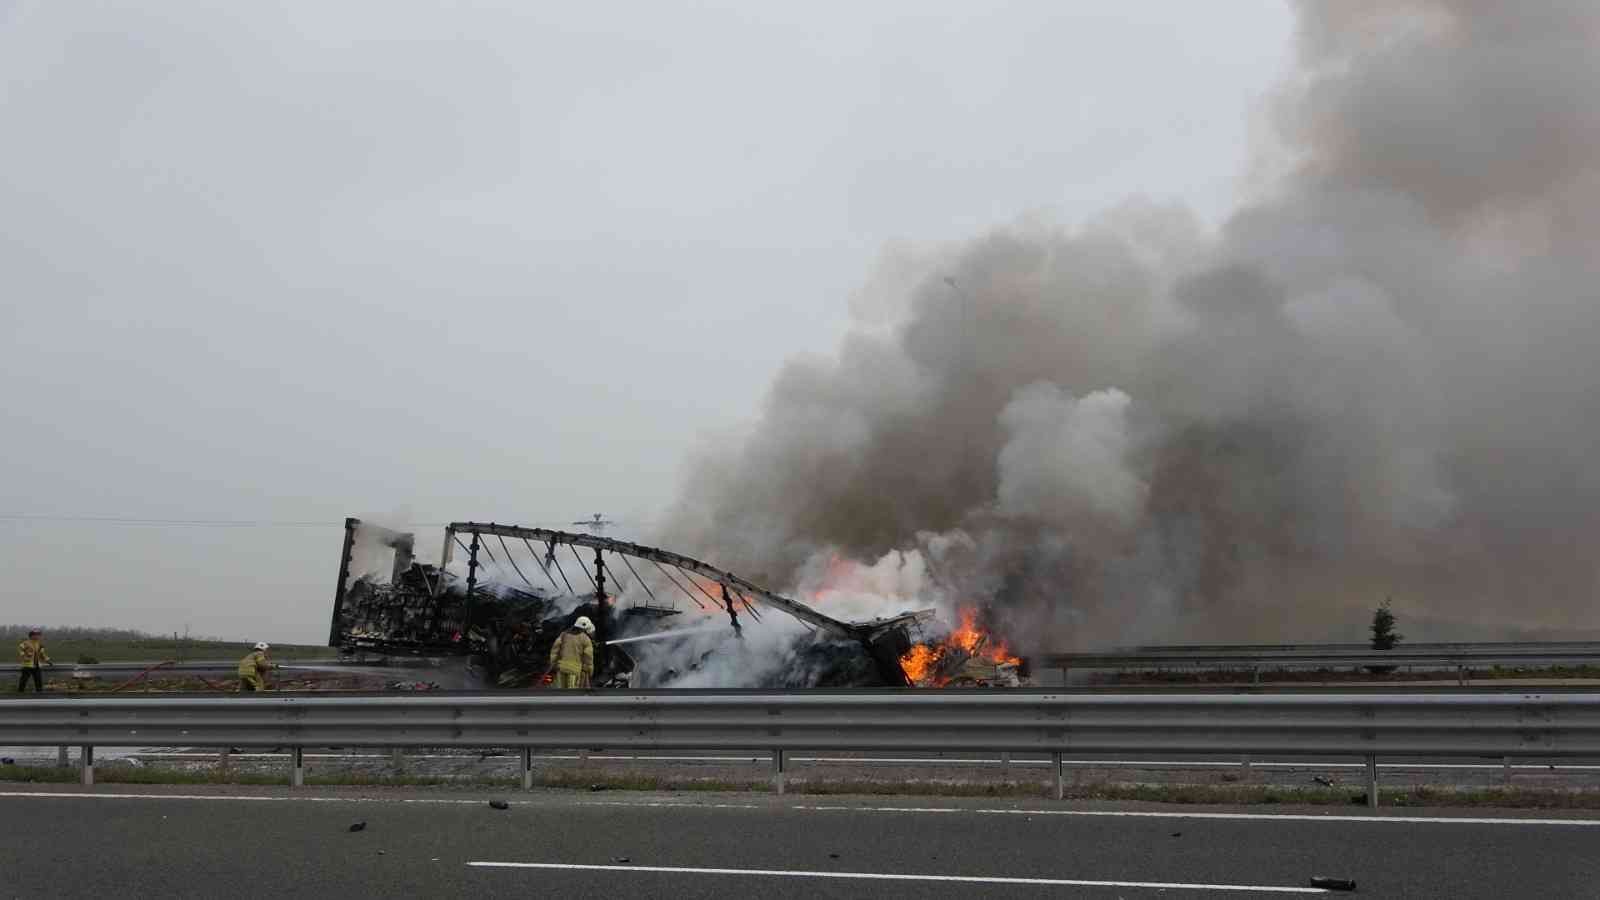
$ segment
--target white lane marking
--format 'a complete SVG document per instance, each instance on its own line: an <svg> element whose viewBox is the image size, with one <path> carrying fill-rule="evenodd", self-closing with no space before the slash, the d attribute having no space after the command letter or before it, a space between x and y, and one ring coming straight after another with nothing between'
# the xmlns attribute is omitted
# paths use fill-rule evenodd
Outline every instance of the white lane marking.
<svg viewBox="0 0 1600 900"><path fill-rule="evenodd" d="M483 804L485 800L446 799L442 798L415 798L311 797L300 797L257 795L132 794L128 793L86 793L78 792L12 791L0 790L0 797L88 799L140 800L246 801L251 802L352 802L356 803L381 802L416 804Z"/></svg>
<svg viewBox="0 0 1600 900"><path fill-rule="evenodd" d="M957 765L1001 765L1047 767L1052 761L1039 759L1014 759L1008 763L999 759L977 758L918 758L788 757L790 763ZM1068 765L1140 768L1240 768L1243 764L1237 761L1066 759ZM672 756L591 754L587 759L594 761L770 762L767 756ZM1499 763L1445 763L1411 762L1407 763L1380 763L1380 769L1503 770L1505 766ZM1318 769L1344 768L1365 769L1363 762L1294 762L1253 760L1250 765L1257 768ZM480 757L476 754L404 754L406 759L450 759L517 762L514 754ZM1600 765L1574 764L1512 764L1513 770L1566 771L1600 771ZM141 757L210 759L218 752L150 751L130 754ZM387 759L390 753L305 753L306 759ZM231 758L287 759L288 753L232 753ZM542 754L532 757L537 760L579 760L585 758L577 754Z"/></svg>
<svg viewBox="0 0 1600 900"><path fill-rule="evenodd" d="M472 861L465 864L470 867L669 874L779 877L825 879L868 880L1047 886L1134 888L1162 890L1174 889L1269 893L1327 893L1323 889L1293 886L1247 885L1039 878L1000 876L975 876L887 873L691 867L594 865L578 864Z"/></svg>
<svg viewBox="0 0 1600 900"><path fill-rule="evenodd" d="M641 761L680 762L771 762L771 756L602 756L590 753L589 759L604 759L609 762L624 759L637 759ZM405 759L457 759L482 762L494 761L505 762L517 762L517 755L505 753L479 757L477 753L404 753ZM199 754L192 751L152 751L152 753L137 753L132 756L166 759L216 759L217 750ZM390 753L307 753L301 755L309 759L389 759ZM229 753L231 759L288 759L289 753ZM585 759L579 753L564 754L534 754L534 759Z"/></svg>
<svg viewBox="0 0 1600 900"><path fill-rule="evenodd" d="M1113 817L1172 819L1208 819L1223 820L1438 824L1577 826L1600 826L1600 819L1550 819L1518 818L1324 815L1283 813L1277 814L1088 810L971 808L961 807L913 807L818 805L794 805L786 808L796 811L821 812L860 812L918 814L961 814L1022 816ZM578 801L578 805L630 807L694 808L701 804L677 801ZM756 804L739 808L767 808Z"/></svg>
<svg viewBox="0 0 1600 900"><path fill-rule="evenodd" d="M1224 813L1084 810L1018 809L973 809L965 811L989 815L1003 815L1087 817L1162 818L1219 820L1383 823L1574 826L1600 826L1600 819L1532 819L1510 818L1390 816L1385 815L1363 816L1341 815ZM809 810L836 810L865 809L876 812L903 813L964 811L958 808L916 808L884 807L862 808L809 806Z"/></svg>
<svg viewBox="0 0 1600 900"><path fill-rule="evenodd" d="M939 765L946 764L962 765L973 764L1047 767L1052 764L1050 760L1034 759L1013 759L1009 763L996 759L896 758L795 757L792 762L860 763L885 763ZM1243 763L1234 761L1064 759L1067 765L1139 768L1241 768ZM1413 762L1409 763L1379 763L1380 769L1469 769L1502 770L1505 765L1498 763L1446 763ZM1364 769L1366 764L1362 762L1277 762L1252 760L1250 766L1260 768L1316 769L1333 768ZM1600 765L1571 765L1513 764L1512 769L1547 770L1600 770Z"/></svg>
<svg viewBox="0 0 1600 900"><path fill-rule="evenodd" d="M213 801L352 803L391 803L421 805L481 805L487 801L480 799L364 797L241 795L102 793L35 791L12 791L0 789L0 799L11 797L40 798L139 800L180 800ZM758 804L710 803L706 804L677 804L699 808L728 809L758 809L771 808ZM635 805L618 803L608 805Z"/></svg>
<svg viewBox="0 0 1600 900"><path fill-rule="evenodd" d="M1324 815L1088 810L862 806L826 805L795 805L782 808L808 812L864 812L910 814L967 814L982 815L1233 820L1427 824L1518 825L1591 827L1600 825L1600 819L1551 819L1517 818ZM234 801L257 802L392 803L420 805L472 805L487 802L480 799L177 794L102 793L0 790L0 798ZM731 809L772 810L772 805L749 803L701 803L662 801L576 801L575 805L640 808Z"/></svg>

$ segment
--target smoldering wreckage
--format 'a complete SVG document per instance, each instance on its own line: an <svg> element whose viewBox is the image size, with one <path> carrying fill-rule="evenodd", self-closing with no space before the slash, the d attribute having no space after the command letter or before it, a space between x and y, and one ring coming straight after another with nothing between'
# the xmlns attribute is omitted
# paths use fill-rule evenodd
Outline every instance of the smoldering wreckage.
<svg viewBox="0 0 1600 900"><path fill-rule="evenodd" d="M954 629L929 608L856 622L840 619L692 557L604 536L490 523L456 522L446 527L440 565L417 561L415 535L352 519L347 520L328 643L353 656L444 658L465 664L464 686L535 689L547 686L548 657L555 639L582 615L596 624L594 688L722 687L737 688L1020 686L1027 665L986 629L980 609L963 609Z"/></svg>

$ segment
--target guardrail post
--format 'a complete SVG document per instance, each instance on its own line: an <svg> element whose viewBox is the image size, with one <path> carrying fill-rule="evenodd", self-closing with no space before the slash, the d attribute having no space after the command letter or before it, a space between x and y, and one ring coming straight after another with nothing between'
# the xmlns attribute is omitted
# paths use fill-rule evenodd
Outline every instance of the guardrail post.
<svg viewBox="0 0 1600 900"><path fill-rule="evenodd" d="M1006 751L1002 751L1001 760L1001 765L1002 771L1009 773L1011 768L1012 756L1012 752L1008 750Z"/></svg>
<svg viewBox="0 0 1600 900"><path fill-rule="evenodd" d="M1051 756L1054 778L1055 796L1058 801L1064 799L1065 787L1065 776L1063 754L1059 751L1055 751Z"/></svg>
<svg viewBox="0 0 1600 900"><path fill-rule="evenodd" d="M84 744L81 748L81 783L86 786L94 784L93 746Z"/></svg>
<svg viewBox="0 0 1600 900"><path fill-rule="evenodd" d="M69 753L67 745L61 745L58 747L57 768L69 768Z"/></svg>
<svg viewBox="0 0 1600 900"><path fill-rule="evenodd" d="M393 748L391 758L391 764L397 770L402 768L404 764L404 748L398 746Z"/></svg>
<svg viewBox="0 0 1600 900"><path fill-rule="evenodd" d="M1366 756L1367 778L1367 797L1369 809L1379 809L1379 784L1377 758L1375 754L1370 754Z"/></svg>
<svg viewBox="0 0 1600 900"><path fill-rule="evenodd" d="M1468 672L1466 666L1457 666L1458 686L1466 686L1468 678Z"/></svg>
<svg viewBox="0 0 1600 900"><path fill-rule="evenodd" d="M1506 756L1502 758L1503 772L1503 779L1505 783L1509 784L1512 780L1513 771L1512 760L1510 756Z"/></svg>
<svg viewBox="0 0 1600 900"><path fill-rule="evenodd" d="M1252 772L1252 760L1250 754L1245 754L1240 757L1241 775L1241 780L1247 781L1251 778Z"/></svg>
<svg viewBox="0 0 1600 900"><path fill-rule="evenodd" d="M532 789L532 746L523 746L521 754L521 778L523 790L527 791Z"/></svg>
<svg viewBox="0 0 1600 900"><path fill-rule="evenodd" d="M772 766L774 790L776 794L783 795L786 789L785 782L785 750L775 748L772 752Z"/></svg>
<svg viewBox="0 0 1600 900"><path fill-rule="evenodd" d="M304 774L303 747L297 745L292 748L292 758L291 787L302 787L304 784Z"/></svg>

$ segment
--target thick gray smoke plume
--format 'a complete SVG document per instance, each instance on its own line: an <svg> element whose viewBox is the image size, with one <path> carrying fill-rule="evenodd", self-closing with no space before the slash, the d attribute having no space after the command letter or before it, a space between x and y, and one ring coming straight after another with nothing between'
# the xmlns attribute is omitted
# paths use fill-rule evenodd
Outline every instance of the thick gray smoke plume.
<svg viewBox="0 0 1600 900"><path fill-rule="evenodd" d="M833 359L795 359L780 373L752 435L696 461L667 531L731 569L830 602L868 594L894 610L928 603L989 605L1019 650L1158 640L1355 637L1369 608L1391 594L1406 616L1481 633L1591 626L1600 578L1600 468L1600 103L1600 3L1412 2L1305 3L1300 16L1298 68L1273 97L1274 145L1261 151L1262 190L1213 235L1182 209L1135 201L1073 229L1025 221L951 247L891 248L855 303L858 325Z"/></svg>

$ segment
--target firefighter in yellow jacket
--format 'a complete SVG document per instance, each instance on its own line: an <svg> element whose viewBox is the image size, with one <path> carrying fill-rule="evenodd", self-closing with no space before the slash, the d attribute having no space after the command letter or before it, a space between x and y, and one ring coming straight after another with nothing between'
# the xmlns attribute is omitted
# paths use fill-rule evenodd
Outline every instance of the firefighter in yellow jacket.
<svg viewBox="0 0 1600 900"><path fill-rule="evenodd" d="M566 689L589 687L594 668L594 648L592 638L595 628L589 617L579 616L569 629L563 632L552 645L550 657L550 668L556 673L555 687Z"/></svg>
<svg viewBox="0 0 1600 900"><path fill-rule="evenodd" d="M40 629L31 629L26 640L19 642L18 649L21 676L18 687L18 693L24 692L30 678L34 681L36 692L42 692L42 677L41 666L45 664L55 665L42 646L42 635Z"/></svg>
<svg viewBox="0 0 1600 900"><path fill-rule="evenodd" d="M254 645L254 650L240 661L238 668L239 685L237 690L242 692L266 691L264 676L267 671L274 667L267 657L269 646L266 642L259 642Z"/></svg>

